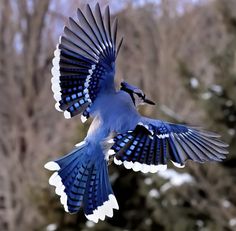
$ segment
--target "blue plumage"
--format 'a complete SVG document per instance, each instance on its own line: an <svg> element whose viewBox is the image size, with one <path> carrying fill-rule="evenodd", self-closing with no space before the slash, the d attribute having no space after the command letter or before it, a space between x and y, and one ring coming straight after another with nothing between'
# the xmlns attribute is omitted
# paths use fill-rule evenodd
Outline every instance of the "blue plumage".
<svg viewBox="0 0 236 231"><path fill-rule="evenodd" d="M140 115L137 110L138 106L145 103L154 105L155 103L148 99L140 89L122 81L120 90L116 91L114 83L115 69L115 61L122 43L122 38L117 46L117 19L111 24L109 6L102 15L99 5L97 4L94 11L87 5L85 14L78 8L78 22L69 17L69 27L64 27L64 33L61 37L54 54L52 73L52 89L56 103L56 109L64 112L65 118L71 118L82 113L81 119L84 123L88 117L92 117L93 121L84 141L80 143L67 155L61 158L47 163L44 167L54 172L48 182L56 187L55 191L60 197L61 202L67 212L74 213L83 207L86 217L97 223L99 219L104 220L105 216L113 217L113 209L119 209L109 181L107 161L113 156L115 163L119 165L123 164L125 168L145 173L150 172L154 173L166 169L168 160L178 167L183 167L187 160L192 160L197 162L220 161L225 158L227 144L220 141L218 135L195 128L183 125L178 125L158 120L149 119Z"/></svg>

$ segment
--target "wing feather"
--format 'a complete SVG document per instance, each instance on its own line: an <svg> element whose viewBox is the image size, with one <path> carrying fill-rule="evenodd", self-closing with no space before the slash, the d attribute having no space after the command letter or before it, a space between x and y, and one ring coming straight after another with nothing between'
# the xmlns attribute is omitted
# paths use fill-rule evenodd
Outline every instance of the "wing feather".
<svg viewBox="0 0 236 231"><path fill-rule="evenodd" d="M79 8L77 12L78 22L71 18L69 18L69 26L64 26L64 33L60 38L56 49L54 55L52 73L53 77L51 81L55 100L57 101L55 105L56 109L60 111L64 111L65 118L69 118L82 113L81 121L84 121L92 114L94 109L93 105L99 95L107 91L115 91L114 83L115 65L115 61L118 54L116 48L117 23L113 24L113 27L111 28L110 12L108 6L105 10L103 16L99 4L97 4L94 11L94 13L88 4L86 7L86 11L84 14Z"/></svg>
<svg viewBox="0 0 236 231"><path fill-rule="evenodd" d="M124 163L125 168L132 169L135 171L150 172L155 172L159 170L164 170L166 167L168 159L172 161L175 166L180 167L184 167L186 161L189 160L195 161L201 163L208 161L220 161L225 158L225 155L229 152L225 149L228 145L221 141L217 134L184 125L173 124L162 121L156 121L148 119L143 119L141 124L140 122L134 129L125 135L120 134L114 138L115 143L111 148L115 154L115 163L119 164Z"/></svg>
<svg viewBox="0 0 236 231"><path fill-rule="evenodd" d="M105 10L105 12L104 16L105 20L104 19L105 23L106 33L109 37L109 44L112 48L112 44L114 45L112 38L111 29L110 14L110 10L108 6L107 6Z"/></svg>
<svg viewBox="0 0 236 231"><path fill-rule="evenodd" d="M116 40L117 34L118 24L118 20L116 17L115 20L113 22L112 29L112 33L111 31L112 35L113 46L116 47Z"/></svg>

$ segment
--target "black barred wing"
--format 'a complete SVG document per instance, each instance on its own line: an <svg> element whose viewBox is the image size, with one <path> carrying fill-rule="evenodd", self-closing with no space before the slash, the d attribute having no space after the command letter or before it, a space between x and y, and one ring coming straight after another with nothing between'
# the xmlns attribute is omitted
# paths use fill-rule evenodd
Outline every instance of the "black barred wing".
<svg viewBox="0 0 236 231"><path fill-rule="evenodd" d="M150 120L154 123L139 123L134 130L126 132L125 134L119 134L112 140L114 144L108 152L108 154L115 154L114 161L118 165L123 164L128 169L132 169L135 171L141 171L145 173L150 172L154 173L160 170L165 170L167 166L167 160L171 160L176 167L183 167L187 159L202 163L208 161L220 161L225 158L225 155L229 152L225 149L228 145L219 140L219 135L205 131L183 125L179 125L168 123L161 121L156 121Z"/></svg>
<svg viewBox="0 0 236 231"><path fill-rule="evenodd" d="M115 60L122 42L122 38L117 46L116 47L117 28L117 21L116 19L111 27L109 7L106 7L103 17L99 5L97 4L93 13L89 5L87 5L85 14L78 8L78 15L79 23L75 22L72 18L69 18L69 27L64 27L64 33L61 37L54 54L52 73L53 77L51 81L54 97L57 102L55 105L56 109L60 111L64 111L65 118L70 118L83 112L82 121L87 119L90 113L91 107L93 103L101 92L115 90L114 86Z"/></svg>

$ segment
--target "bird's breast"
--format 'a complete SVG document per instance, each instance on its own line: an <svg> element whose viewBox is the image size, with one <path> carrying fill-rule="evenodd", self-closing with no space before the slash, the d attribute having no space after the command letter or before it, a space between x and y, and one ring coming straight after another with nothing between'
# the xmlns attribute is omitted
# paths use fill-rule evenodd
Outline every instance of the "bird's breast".
<svg viewBox="0 0 236 231"><path fill-rule="evenodd" d="M88 136L92 139L96 139L98 142L108 137L110 133L122 133L134 128L139 120L140 116L133 104L130 98L127 94L122 92L117 92L119 93L108 94L98 98L95 106L93 109L93 113L94 119L90 127L88 132Z"/></svg>

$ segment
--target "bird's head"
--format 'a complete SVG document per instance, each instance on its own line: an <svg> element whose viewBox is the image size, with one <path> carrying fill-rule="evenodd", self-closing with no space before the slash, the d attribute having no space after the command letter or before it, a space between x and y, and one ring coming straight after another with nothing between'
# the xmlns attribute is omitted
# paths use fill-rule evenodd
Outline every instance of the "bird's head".
<svg viewBox="0 0 236 231"><path fill-rule="evenodd" d="M130 96L133 102L136 107L143 104L147 103L148 104L154 105L156 104L152 101L146 98L146 97L142 90L135 86L129 84L125 82L121 82L121 86L120 90L122 90L128 93Z"/></svg>

